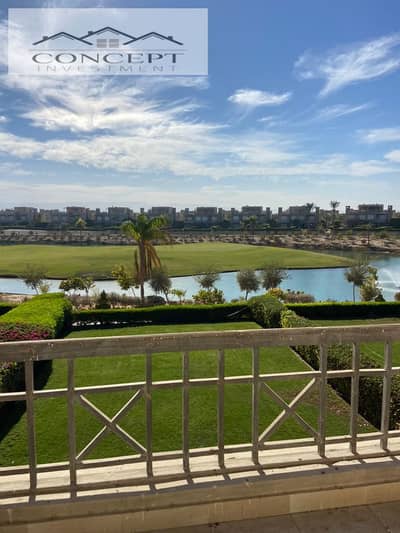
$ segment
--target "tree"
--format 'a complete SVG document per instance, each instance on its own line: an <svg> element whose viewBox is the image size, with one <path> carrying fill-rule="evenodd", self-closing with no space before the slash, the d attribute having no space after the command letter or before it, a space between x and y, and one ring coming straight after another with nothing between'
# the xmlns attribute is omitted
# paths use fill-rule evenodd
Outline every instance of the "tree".
<svg viewBox="0 0 400 533"><path fill-rule="evenodd" d="M171 294L175 296L179 299L179 303L182 303L183 299L185 296L187 291L186 290L178 289L172 289L170 292Z"/></svg>
<svg viewBox="0 0 400 533"><path fill-rule="evenodd" d="M237 281L239 285L241 291L245 292L245 300L247 300L249 292L255 292L259 289L260 283L254 270L249 269L245 269L237 272Z"/></svg>
<svg viewBox="0 0 400 533"><path fill-rule="evenodd" d="M371 275L363 284L360 288L360 293L362 301L382 301L383 297L381 289L377 285L377 280Z"/></svg>
<svg viewBox="0 0 400 533"><path fill-rule="evenodd" d="M267 290L267 291L271 289L276 288L282 283L282 281L288 278L288 274L286 270L279 267L275 265L265 265L261 271L261 284L263 288Z"/></svg>
<svg viewBox="0 0 400 533"><path fill-rule="evenodd" d="M209 291L214 288L215 283L220 279L220 275L219 273L212 270L210 270L206 272L195 276L195 278L197 282L201 287L201 288L205 289Z"/></svg>
<svg viewBox="0 0 400 533"><path fill-rule="evenodd" d="M109 309L111 306L107 293L103 290L100 294L97 300L96 305L96 309Z"/></svg>
<svg viewBox="0 0 400 533"><path fill-rule="evenodd" d="M134 288L140 287L139 286L138 278L136 273L132 275L128 271L124 265L116 265L113 269L111 273L118 283L121 289L125 291L132 290L133 296L136 296Z"/></svg>
<svg viewBox="0 0 400 533"><path fill-rule="evenodd" d="M377 269L371 266L366 258L359 258L354 265L350 266L345 272L344 274L347 281L353 284L353 302L355 302L355 288L360 287L369 279L367 278L373 277L376 281L377 277Z"/></svg>
<svg viewBox="0 0 400 533"><path fill-rule="evenodd" d="M136 222L130 221L124 222L121 227L122 232L128 237L134 240L138 248L135 252L134 259L135 272L137 272L137 277L140 288L140 296L143 305L144 303L144 284L151 276L152 269L161 267L161 262L154 245L152 241L157 240L167 240L167 235L164 230L167 223L165 217L156 217L150 220L146 215L142 214L137 217Z"/></svg>
<svg viewBox="0 0 400 533"><path fill-rule="evenodd" d="M95 287L94 279L88 276L82 276L81 279L81 284L86 294L87 297L89 294L90 289L91 289Z"/></svg>
<svg viewBox="0 0 400 533"><path fill-rule="evenodd" d="M248 222L248 227L250 230L253 236L254 236L255 231L257 226L257 218L253 215L254 216L250 216L247 222Z"/></svg>
<svg viewBox="0 0 400 533"><path fill-rule="evenodd" d="M72 291L76 292L77 291L85 291L87 297L90 289L94 287L94 282L92 278L83 276L82 277L77 276L61 281L59 288L67 292Z"/></svg>
<svg viewBox="0 0 400 533"><path fill-rule="evenodd" d="M79 230L80 240L82 243L82 231L86 229L87 225L86 221L80 217L76 220L75 225L75 227Z"/></svg>
<svg viewBox="0 0 400 533"><path fill-rule="evenodd" d="M336 218L336 211L338 208L340 204L340 202L335 200L330 201L330 203L332 211L332 213L331 222L333 228L335 226Z"/></svg>
<svg viewBox="0 0 400 533"><path fill-rule="evenodd" d="M155 293L162 293L165 297L167 302L170 302L168 297L172 284L172 282L165 268L159 267L161 268L154 268L151 275L149 282L150 286Z"/></svg>
<svg viewBox="0 0 400 533"><path fill-rule="evenodd" d="M43 288L44 281L46 274L44 270L40 267L31 265L27 265L21 276L21 278L27 287L32 288L30 289L34 290L38 295L42 286Z"/></svg>

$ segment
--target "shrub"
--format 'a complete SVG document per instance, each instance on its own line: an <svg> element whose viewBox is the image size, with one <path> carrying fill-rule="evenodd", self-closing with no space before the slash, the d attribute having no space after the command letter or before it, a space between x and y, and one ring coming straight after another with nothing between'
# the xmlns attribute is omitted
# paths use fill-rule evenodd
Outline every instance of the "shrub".
<svg viewBox="0 0 400 533"><path fill-rule="evenodd" d="M383 385L383 379L378 377L369 377L361 376L360 380L359 395L359 413L372 424L376 427L380 427L381 417L381 408ZM336 345L328 346L328 370L341 370L352 369L352 349L350 345ZM400 420L400 375L392 377L392 388L390 412L390 428L395 430ZM306 346L294 346L298 354L314 369L319 369L319 349L316 345ZM284 310L281 316L282 327L308 327L313 326L311 322L290 310ZM328 380L333 387L349 404L351 401L351 378L337 378ZM361 353L359 365L363 368L380 368L379 364L365 353Z"/></svg>
<svg viewBox="0 0 400 533"><path fill-rule="evenodd" d="M61 336L64 332L70 328L72 322L71 303L65 298L63 294L56 293L37 296L21 304L4 315L0 317L0 341L17 340L37 340L41 338L53 338Z"/></svg>
<svg viewBox="0 0 400 533"><path fill-rule="evenodd" d="M19 305L0 318L0 341L7 342L27 340L40 340L62 336L72 326L72 307L70 302L60 293L37 296ZM20 363L1 362L0 367L0 391L12 391L24 389L24 365ZM35 379L38 372L47 371L49 367L48 362L35 362Z"/></svg>
<svg viewBox="0 0 400 533"><path fill-rule="evenodd" d="M214 288L212 289L200 289L199 292L193 295L193 299L196 304L204 304L208 305L213 304L223 304L225 300L224 299L223 291L219 289Z"/></svg>
<svg viewBox="0 0 400 533"><path fill-rule="evenodd" d="M242 303L236 304L208 305L175 305L137 308L129 309L118 309L75 311L72 318L77 326L90 326L94 324L102 326L143 324L143 323L162 324L193 323L208 323L223 322L248 319L250 315L246 304Z"/></svg>
<svg viewBox="0 0 400 533"><path fill-rule="evenodd" d="M267 295L254 297L249 300L249 310L253 320L264 328L276 328L280 327L281 313L284 308L283 304L278 299L273 296Z"/></svg>
<svg viewBox="0 0 400 533"><path fill-rule="evenodd" d="M111 306L109 299L106 292L103 290L100 294L96 302L96 309L109 309Z"/></svg>
<svg viewBox="0 0 400 533"><path fill-rule="evenodd" d="M150 295L146 297L145 296L145 301L144 305L147 306L157 306L164 305L166 304L166 300L161 296L157 295Z"/></svg>

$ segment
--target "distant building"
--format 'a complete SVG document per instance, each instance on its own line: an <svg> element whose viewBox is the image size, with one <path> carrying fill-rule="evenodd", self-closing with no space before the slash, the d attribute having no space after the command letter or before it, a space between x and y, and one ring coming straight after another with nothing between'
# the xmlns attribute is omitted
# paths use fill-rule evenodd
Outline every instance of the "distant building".
<svg viewBox="0 0 400 533"><path fill-rule="evenodd" d="M45 225L49 226L53 226L60 225L66 222L66 217L67 219L66 213L61 211L57 209L40 209L39 213L38 218L39 223Z"/></svg>
<svg viewBox="0 0 400 533"><path fill-rule="evenodd" d="M378 225L389 225L395 213L391 204L385 211L383 204L360 204L357 209L353 209L349 206L346 206L344 217L344 221L347 226L363 225L367 224Z"/></svg>
<svg viewBox="0 0 400 533"><path fill-rule="evenodd" d="M272 216L278 226L288 227L292 226L308 228L316 227L319 223L320 211L319 207L311 207L311 205L303 205L299 206L290 206L285 212L282 207L278 207L278 213Z"/></svg>
<svg viewBox="0 0 400 533"><path fill-rule="evenodd" d="M176 208L172 207L161 206L157 206L155 207L151 207L148 212L148 217L153 218L161 216L165 217L169 224L171 225L175 224L176 218Z"/></svg>
<svg viewBox="0 0 400 533"><path fill-rule="evenodd" d="M108 219L111 224L120 224L123 222L132 218L133 213L131 209L127 207L109 207L107 211L108 211Z"/></svg>
<svg viewBox="0 0 400 533"><path fill-rule="evenodd" d="M86 221L88 217L88 213L89 209L85 207L70 206L66 208L67 222L72 223L73 223L78 219L80 218Z"/></svg>
<svg viewBox="0 0 400 533"><path fill-rule="evenodd" d="M37 218L38 213L38 209L37 208L27 207L15 207L14 210L15 220L17 224L33 224Z"/></svg>
<svg viewBox="0 0 400 533"><path fill-rule="evenodd" d="M197 207L194 211L194 221L196 225L205 226L211 226L219 223L218 207Z"/></svg>

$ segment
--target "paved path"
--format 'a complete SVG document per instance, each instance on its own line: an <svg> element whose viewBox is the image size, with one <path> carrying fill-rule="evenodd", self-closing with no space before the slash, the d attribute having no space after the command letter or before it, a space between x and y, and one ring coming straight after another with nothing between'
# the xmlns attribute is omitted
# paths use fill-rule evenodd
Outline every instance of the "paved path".
<svg viewBox="0 0 400 533"><path fill-rule="evenodd" d="M400 502L392 502L390 503L380 504L304 513L268 518L204 526L195 526L169 530L164 533L289 533L317 533L321 532L336 533L365 533L369 532L380 533L400 533Z"/></svg>

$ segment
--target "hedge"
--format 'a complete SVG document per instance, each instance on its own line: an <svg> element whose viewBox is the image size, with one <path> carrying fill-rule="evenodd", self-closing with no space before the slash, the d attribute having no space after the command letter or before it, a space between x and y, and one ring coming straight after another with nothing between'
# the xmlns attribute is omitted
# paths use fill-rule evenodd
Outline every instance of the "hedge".
<svg viewBox="0 0 400 533"><path fill-rule="evenodd" d="M359 302L355 303L349 302L317 302L312 303L287 304L286 307L301 316L312 320L335 319L358 319L377 318L400 317L400 302Z"/></svg>
<svg viewBox="0 0 400 533"><path fill-rule="evenodd" d="M381 422L381 408L383 385L383 379L379 377L362 377L360 378L359 395L359 413L378 429ZM343 370L352 368L352 347L348 345L335 345L328 347L328 370ZM392 385L390 415L390 429L396 429L400 420L400 375L392 377ZM319 370L319 348L314 345L309 346L297 346L293 348L312 368ZM309 327L314 325L308 319L299 316L291 310L284 310L281 316L282 327ZM349 404L351 401L351 378L328 379L330 384ZM360 358L360 367L365 368L380 368L379 364L361 351Z"/></svg>
<svg viewBox="0 0 400 533"><path fill-rule="evenodd" d="M249 318L249 314L247 305L237 303L233 304L207 305L173 305L126 309L104 309L81 311L75 311L73 314L73 321L75 326L81 327L97 325L104 326L129 325L148 323L153 324L201 323L210 323L245 320Z"/></svg>
<svg viewBox="0 0 400 533"><path fill-rule="evenodd" d="M1 316L7 313L16 307L16 304L13 304L4 302L0 302L0 316Z"/></svg>
<svg viewBox="0 0 400 533"><path fill-rule="evenodd" d="M37 296L19 305L4 315L0 317L0 341L34 340L59 337L71 326L72 312L72 306L62 293L56 293Z"/></svg>
<svg viewBox="0 0 400 533"><path fill-rule="evenodd" d="M281 325L281 314L285 306L276 297L269 295L265 295L263 296L254 297L249 300L249 309L252 319L263 328L279 328Z"/></svg>
<svg viewBox="0 0 400 533"><path fill-rule="evenodd" d="M56 293L37 296L28 301L21 304L0 317L0 341L6 342L28 340L36 340L60 337L72 326L72 308L70 303L63 294ZM24 365L20 363L1 362L0 367L0 388L1 392L20 390L24 388ZM44 372L48 372L49 363L46 361L35 364L35 378L41 379Z"/></svg>

